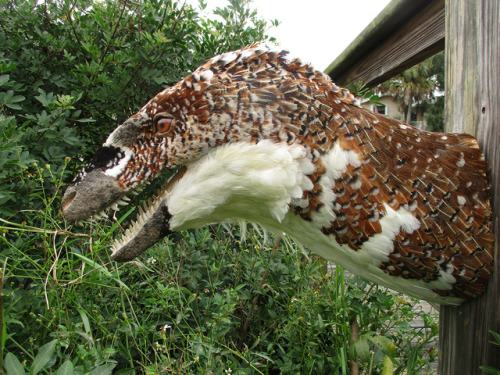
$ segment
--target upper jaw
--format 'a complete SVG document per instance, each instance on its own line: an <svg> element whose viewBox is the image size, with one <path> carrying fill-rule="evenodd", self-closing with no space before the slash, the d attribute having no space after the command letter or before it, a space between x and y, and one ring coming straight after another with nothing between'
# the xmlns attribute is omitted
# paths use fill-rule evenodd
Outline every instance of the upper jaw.
<svg viewBox="0 0 500 375"><path fill-rule="evenodd" d="M73 223L80 221L99 213L108 207L114 202L118 200L124 193L119 183L116 178L108 176L99 170L92 170L86 174L84 178L79 182L73 184L68 187L62 199L62 204L63 214L69 223Z"/></svg>

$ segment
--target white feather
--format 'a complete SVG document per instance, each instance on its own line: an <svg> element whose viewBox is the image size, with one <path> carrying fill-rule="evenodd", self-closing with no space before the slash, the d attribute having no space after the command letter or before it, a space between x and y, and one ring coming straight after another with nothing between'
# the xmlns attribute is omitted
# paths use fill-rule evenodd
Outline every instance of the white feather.
<svg viewBox="0 0 500 375"><path fill-rule="evenodd" d="M116 177L121 174L123 170L127 165L128 162L133 154L128 147L120 146L121 150L124 151L125 155L118 163L117 165L104 171L104 174L111 177ZM112 138L111 135L110 138Z"/></svg>
<svg viewBox="0 0 500 375"><path fill-rule="evenodd" d="M313 185L306 174L314 172L314 166L301 145L289 146L283 143L274 143L270 141L262 141L257 144L244 143L230 144L216 149L203 158L189 166L187 172L173 189L168 199L168 207L173 217L171 223L174 228L197 223L201 225L207 222L219 221L239 217L252 222L258 222L262 216L270 216L279 222L287 213L292 199L302 198L302 191L311 189Z"/></svg>

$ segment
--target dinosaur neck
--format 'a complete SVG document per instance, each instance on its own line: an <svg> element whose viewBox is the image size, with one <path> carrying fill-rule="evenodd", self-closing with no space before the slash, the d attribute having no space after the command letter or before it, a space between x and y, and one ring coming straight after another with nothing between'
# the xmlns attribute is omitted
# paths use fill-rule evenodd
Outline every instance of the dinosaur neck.
<svg viewBox="0 0 500 375"><path fill-rule="evenodd" d="M369 280L397 290L406 291L411 290L412 294L434 302L455 304L461 302L460 298L438 296L432 289L447 289L451 287L445 276L430 284L423 281L407 280L388 275L379 268L380 263L388 259L388 255L393 249L393 242L400 229L411 233L421 225L414 216L402 207L397 210L386 207L385 215L381 220L381 233L372 237L358 251L354 251L346 244L337 243L335 237L322 232L323 223L332 219L329 210L320 210L314 213L309 221L303 219L297 213L308 202L304 202L305 192L313 190L313 184L308 177L315 173L315 168L304 147L263 141L256 144L238 143L228 145L216 150L188 167L186 172L169 193L166 204L171 215L170 230L195 228L213 222L245 220L259 224L276 233L286 233L325 258L330 259ZM355 156L340 149L334 151L335 160L329 164L329 172L335 179L335 173L343 171L349 163L357 163Z"/></svg>

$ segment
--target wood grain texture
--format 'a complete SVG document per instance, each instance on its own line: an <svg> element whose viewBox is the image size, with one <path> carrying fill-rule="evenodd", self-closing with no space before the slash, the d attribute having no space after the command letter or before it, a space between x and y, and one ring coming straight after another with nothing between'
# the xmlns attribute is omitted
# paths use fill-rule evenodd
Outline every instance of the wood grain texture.
<svg viewBox="0 0 500 375"><path fill-rule="evenodd" d="M440 318L440 374L482 374L478 366L487 365L500 369L500 348L489 343L492 338L490 331L500 332L500 275L499 240L500 228L498 215L500 211L500 99L499 91L500 83L499 75L500 69L500 5L499 1L481 0L474 1L464 0L446 0L446 130L450 132L464 132L476 136L491 166L492 206L494 214L495 250L495 269L485 294L458 307L442 307Z"/></svg>
<svg viewBox="0 0 500 375"><path fill-rule="evenodd" d="M372 22L344 53L325 70L337 84L343 85L361 80L369 87L375 86L444 49L444 0L435 0L433 1L395 1L389 5L377 19ZM376 20L381 26L376 27L372 25ZM411 6L413 10L410 14L406 13ZM377 41L384 34L384 39ZM363 55L359 55L363 49Z"/></svg>

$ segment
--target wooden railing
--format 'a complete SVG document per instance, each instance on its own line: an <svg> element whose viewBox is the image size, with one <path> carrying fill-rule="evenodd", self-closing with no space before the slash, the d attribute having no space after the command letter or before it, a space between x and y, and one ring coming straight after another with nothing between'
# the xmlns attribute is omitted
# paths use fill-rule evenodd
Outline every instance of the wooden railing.
<svg viewBox="0 0 500 375"><path fill-rule="evenodd" d="M338 85L344 85L350 82L362 81L366 86L371 87L383 82L410 67L443 50L444 46L445 21L444 12L444 0L435 1L429 0L393 0L324 72L331 76Z"/></svg>
<svg viewBox="0 0 500 375"><path fill-rule="evenodd" d="M491 166L492 204L494 215L495 247L495 270L484 295L456 307L440 307L440 353L439 374L464 375L481 374L480 366L489 366L500 369L500 348L490 343L492 337L489 331L500 332L500 259L499 255L500 217L500 1L494 0L393 0L330 66L325 71L339 85L361 81L371 88L444 49L445 53L446 96L445 127L448 132L465 132L476 136Z"/></svg>

